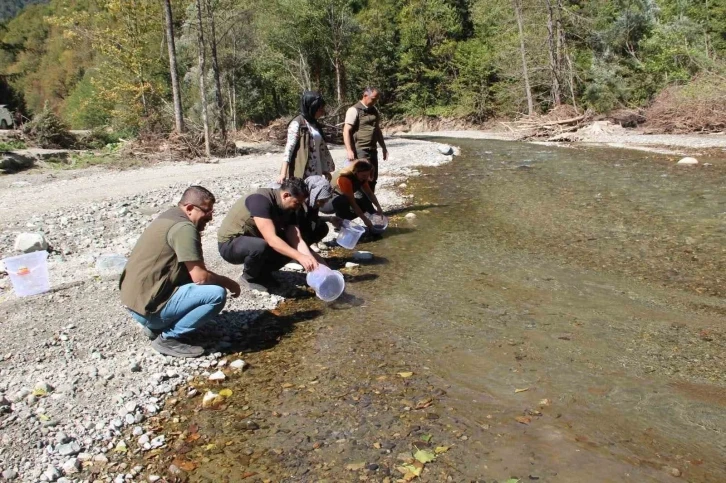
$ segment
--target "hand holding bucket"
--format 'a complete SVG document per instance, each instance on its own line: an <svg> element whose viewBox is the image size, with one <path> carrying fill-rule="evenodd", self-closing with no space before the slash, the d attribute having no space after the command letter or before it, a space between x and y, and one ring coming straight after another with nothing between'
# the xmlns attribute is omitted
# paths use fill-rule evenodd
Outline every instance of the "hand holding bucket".
<svg viewBox="0 0 726 483"><path fill-rule="evenodd" d="M321 299L327 302L331 302L335 300L341 295L345 288L345 284L343 276L339 271L335 271L326 266L321 264L317 269L308 273L306 279L309 286L315 290L317 296Z"/></svg>

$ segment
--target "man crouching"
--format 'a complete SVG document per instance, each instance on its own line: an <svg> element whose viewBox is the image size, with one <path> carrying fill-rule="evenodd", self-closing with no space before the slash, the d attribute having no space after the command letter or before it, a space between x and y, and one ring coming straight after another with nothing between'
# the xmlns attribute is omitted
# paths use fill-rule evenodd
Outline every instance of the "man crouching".
<svg viewBox="0 0 726 483"><path fill-rule="evenodd" d="M153 340L152 347L161 354L178 357L198 357L204 353L204 348L187 343L189 336L206 321L221 312L226 302L226 289L236 298L240 293L240 286L233 280L209 271L204 262L200 233L212 219L215 199L213 194L201 186L191 186L185 190L177 206L162 213L143 232L132 252L120 280L121 300L136 321L141 324L148 337Z"/></svg>
<svg viewBox="0 0 726 483"><path fill-rule="evenodd" d="M242 285L252 290L264 292L277 283L272 277L272 272L278 270L292 259L309 271L316 269L322 260L311 251L301 235L298 225L299 211L303 206L308 195L305 183L299 178L285 179L278 189L262 188L236 202L224 219L218 231L218 245L221 258L232 264L244 264L244 271L239 280Z"/></svg>

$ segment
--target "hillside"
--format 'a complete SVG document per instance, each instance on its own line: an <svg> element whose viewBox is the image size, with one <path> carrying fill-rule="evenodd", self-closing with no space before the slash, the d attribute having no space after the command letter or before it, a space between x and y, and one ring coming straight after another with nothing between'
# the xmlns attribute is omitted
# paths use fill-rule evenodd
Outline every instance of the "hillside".
<svg viewBox="0 0 726 483"><path fill-rule="evenodd" d="M0 22L4 21L13 17L19 13L25 6L32 4L43 3L47 3L49 0L3 0L0 4Z"/></svg>

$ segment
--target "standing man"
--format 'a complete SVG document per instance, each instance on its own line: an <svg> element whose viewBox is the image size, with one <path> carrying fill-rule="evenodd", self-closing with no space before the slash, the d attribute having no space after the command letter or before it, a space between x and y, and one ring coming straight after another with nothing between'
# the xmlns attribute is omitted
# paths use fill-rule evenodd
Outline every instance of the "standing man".
<svg viewBox="0 0 726 483"><path fill-rule="evenodd" d="M220 313L226 302L226 289L236 298L240 293L240 287L236 282L226 277L215 274L206 268L203 256L200 233L213 217L215 198L211 192L200 186L191 186L185 190L177 206L159 215L143 232L130 256L120 280L121 299L133 318L141 325L149 338L153 339L152 347L161 354L178 357L197 357L204 353L203 347L187 344L186 339L206 321Z"/></svg>
<svg viewBox="0 0 726 483"><path fill-rule="evenodd" d="M376 106L380 96L379 90L368 86L364 91L362 99L346 112L344 130L344 141L346 149L348 162L358 159L364 159L370 162L374 167L369 184L374 191L378 177L378 159L377 144L381 145L384 162L388 157L388 153L380 126L380 114Z"/></svg>
<svg viewBox="0 0 726 483"><path fill-rule="evenodd" d="M277 283L272 277L272 272L278 270L292 259L302 265L307 272L318 268L319 260L310 250L303 238L298 225L300 215L298 211L302 208L308 195L305 183L300 178L287 178L278 189L263 188L237 201L232 207L224 219L218 231L218 246L220 254L224 260L232 264L244 264L244 270L239 282L251 290L264 292Z"/></svg>

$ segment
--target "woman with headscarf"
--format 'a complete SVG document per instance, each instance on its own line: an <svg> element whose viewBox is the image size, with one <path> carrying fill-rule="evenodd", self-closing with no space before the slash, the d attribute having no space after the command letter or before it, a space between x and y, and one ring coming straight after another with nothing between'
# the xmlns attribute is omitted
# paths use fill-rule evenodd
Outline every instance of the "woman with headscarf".
<svg viewBox="0 0 726 483"><path fill-rule="evenodd" d="M284 179L295 177L304 179L310 176L319 175L325 176L329 180L335 168L334 162L323 137L322 128L317 120L325 114L325 101L319 93L314 91L305 91L301 97L300 115L293 119L288 126L288 134L284 157L278 181L280 184Z"/></svg>
<svg viewBox="0 0 726 483"><path fill-rule="evenodd" d="M320 208L328 202L333 196L333 189L328 179L323 176L316 175L306 178L304 181L308 189L309 196L303 210L299 210L298 225L304 241L309 245L322 241L329 232L329 228L326 222L330 222L336 227L340 226L341 220L336 216L325 215L321 216L319 212Z"/></svg>
<svg viewBox="0 0 726 483"><path fill-rule="evenodd" d="M333 197L320 209L324 213L334 213L338 218L349 220L359 217L369 230L373 231L374 227L366 214L377 214L383 216L383 211L377 198L370 187L369 182L373 168L372 164L366 160L354 160L351 164L340 170L333 181L334 191Z"/></svg>

